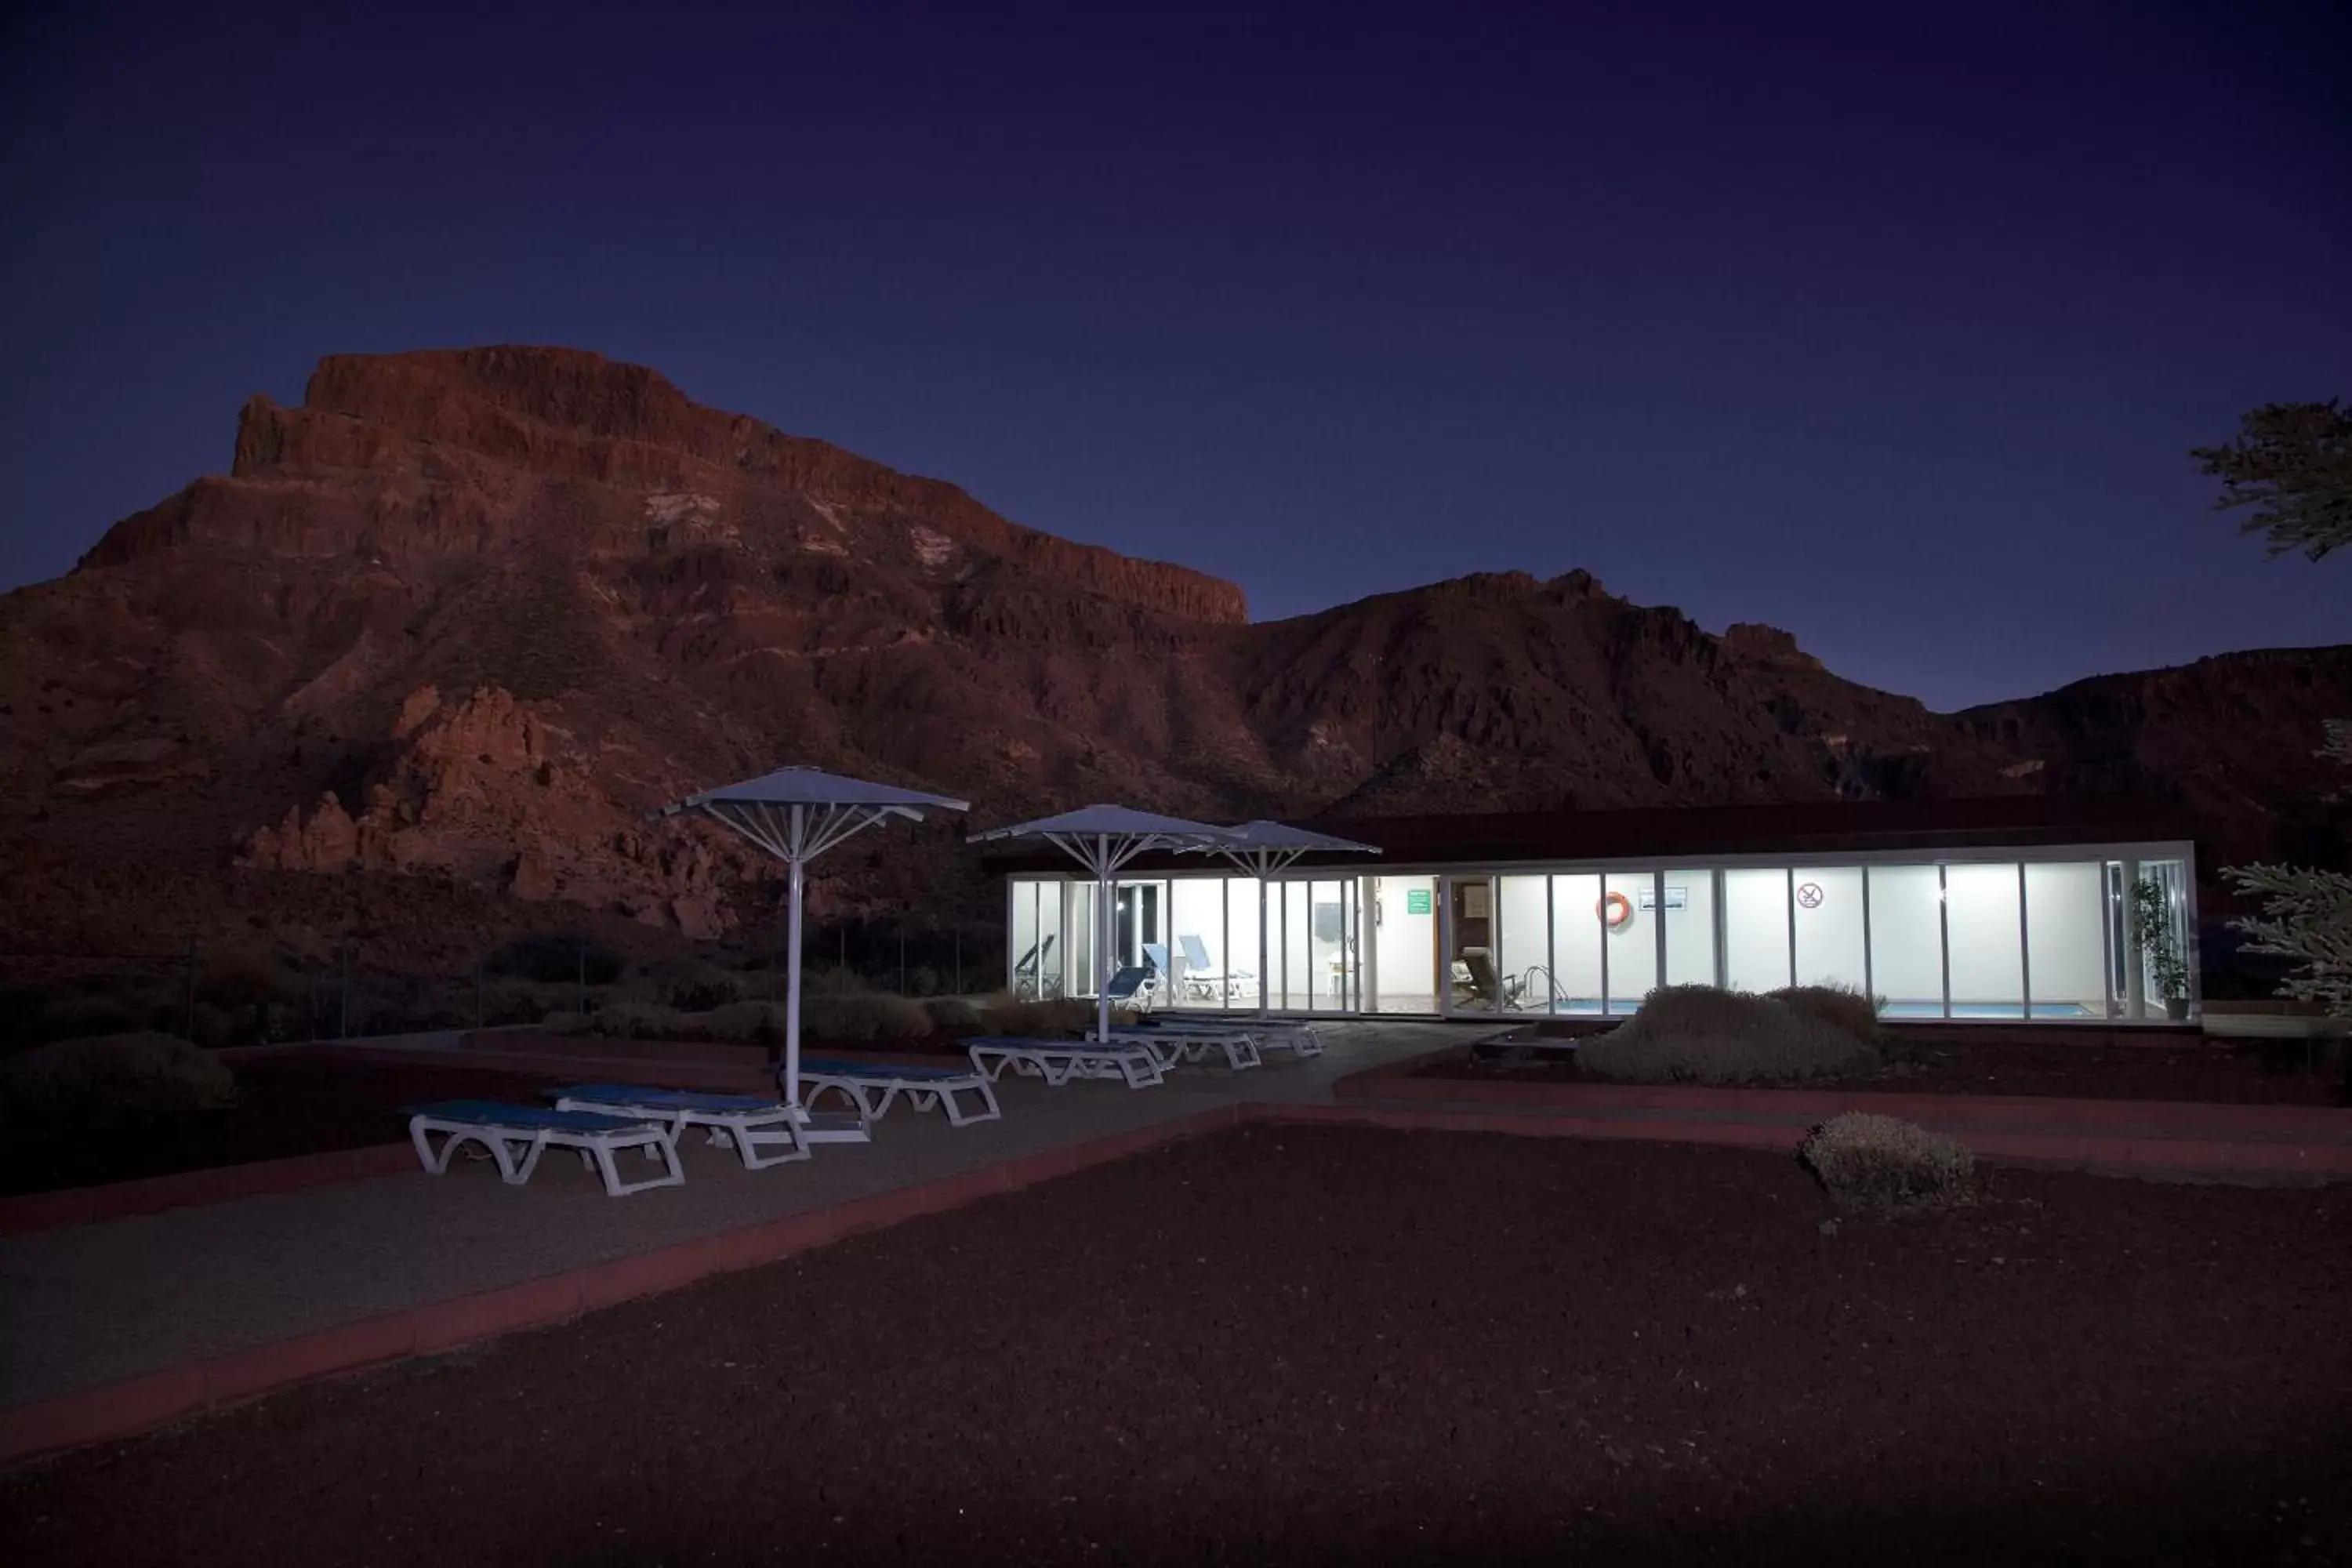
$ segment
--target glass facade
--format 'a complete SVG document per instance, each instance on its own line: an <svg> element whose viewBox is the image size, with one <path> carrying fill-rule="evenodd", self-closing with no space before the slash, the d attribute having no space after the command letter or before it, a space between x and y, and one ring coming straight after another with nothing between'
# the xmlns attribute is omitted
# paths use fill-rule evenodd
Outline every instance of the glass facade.
<svg viewBox="0 0 2352 1568"><path fill-rule="evenodd" d="M1843 986L1874 997L1883 1015L1898 1019L2164 1021L2193 1009L2195 908L2187 847L2179 853L2100 858L1871 859L1865 862L1364 874L1319 868L1260 883L1247 877L1174 874L1120 880L1113 889L1109 973L1139 966L1151 974L1150 1006L1318 1014L1628 1016L1657 984L1714 984L1759 993L1793 984ZM1020 996L1093 996L1099 984L1093 883L1067 878L1014 877L1008 881L1008 987Z"/></svg>

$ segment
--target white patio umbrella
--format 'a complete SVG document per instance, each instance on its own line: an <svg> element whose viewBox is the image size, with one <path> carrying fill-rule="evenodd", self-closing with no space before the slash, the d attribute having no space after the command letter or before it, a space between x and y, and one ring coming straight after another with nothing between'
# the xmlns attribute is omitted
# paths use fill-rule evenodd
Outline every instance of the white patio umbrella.
<svg viewBox="0 0 2352 1568"><path fill-rule="evenodd" d="M1099 975L1097 1039L1106 1037L1109 1027L1108 959L1112 939L1111 890L1118 871L1139 855L1156 849L1197 850L1220 847L1234 837L1230 829L1114 805L1097 804L1058 816L973 835L972 843L1034 837L1057 846L1092 873L1097 884L1095 952Z"/></svg>
<svg viewBox="0 0 2352 1568"><path fill-rule="evenodd" d="M1378 847L1262 818L1230 828L1230 838L1212 847L1256 879L1259 899L1257 984L1260 994L1259 1016L1266 1016L1270 1011L1267 986L1269 958L1267 910L1267 883L1270 878L1309 852L1381 854Z"/></svg>
<svg viewBox="0 0 2352 1568"><path fill-rule="evenodd" d="M897 816L919 822L927 809L968 811L968 802L828 773L808 766L789 766L754 779L695 795L650 815L656 819L693 813L708 816L784 861L789 868L784 1100L798 1108L804 868L810 861L861 831Z"/></svg>

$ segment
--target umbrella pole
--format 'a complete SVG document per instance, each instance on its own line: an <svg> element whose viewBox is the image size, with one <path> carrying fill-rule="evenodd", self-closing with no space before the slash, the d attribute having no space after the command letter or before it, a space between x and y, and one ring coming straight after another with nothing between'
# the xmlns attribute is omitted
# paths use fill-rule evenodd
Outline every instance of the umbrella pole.
<svg viewBox="0 0 2352 1568"><path fill-rule="evenodd" d="M1259 1014L1261 1018L1270 1017L1270 984L1267 879L1268 872L1268 857L1260 856L1255 868L1259 905L1258 919L1259 937L1258 974L1261 996Z"/></svg>
<svg viewBox="0 0 2352 1568"><path fill-rule="evenodd" d="M789 861L789 892L787 984L785 1037L785 1100L788 1107L799 1108L800 1018L802 990L803 896L803 864L801 855L804 808L797 804L792 808L794 853Z"/></svg>
<svg viewBox="0 0 2352 1568"><path fill-rule="evenodd" d="M1108 985L1111 973L1109 953L1114 924L1110 908L1112 888L1108 836L1097 837L1097 937L1096 956L1097 972L1097 1028L1095 1037L1097 1042L1107 1042L1109 1037L1110 1006Z"/></svg>

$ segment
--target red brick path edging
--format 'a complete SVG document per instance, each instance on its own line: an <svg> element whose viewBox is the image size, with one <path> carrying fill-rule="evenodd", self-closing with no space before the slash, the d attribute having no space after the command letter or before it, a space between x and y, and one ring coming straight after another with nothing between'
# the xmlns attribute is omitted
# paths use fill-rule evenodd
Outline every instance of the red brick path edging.
<svg viewBox="0 0 2352 1568"><path fill-rule="evenodd" d="M548 1324L645 1295L678 1288L712 1274L761 1266L843 1238L1069 1174L1169 1143L1232 1128L1244 1119L1240 1107L1227 1105L1180 1120L1016 1159L1006 1163L521 1283L361 1321L0 1413L0 1466L40 1454L131 1436L303 1382L407 1356L435 1353L507 1332Z"/></svg>

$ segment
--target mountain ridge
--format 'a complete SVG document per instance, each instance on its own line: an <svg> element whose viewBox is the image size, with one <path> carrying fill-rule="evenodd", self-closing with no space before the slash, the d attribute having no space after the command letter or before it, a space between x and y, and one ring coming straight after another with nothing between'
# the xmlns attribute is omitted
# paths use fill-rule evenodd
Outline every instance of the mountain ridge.
<svg viewBox="0 0 2352 1568"><path fill-rule="evenodd" d="M572 906L699 936L726 931L759 901L764 871L721 837L646 830L642 812L688 790L799 760L943 789L1007 814L1110 798L1198 816L1323 816L2058 793L2141 794L2211 817L2219 852L2240 857L2339 841L2346 825L2316 750L2321 719L2352 711L2352 648L2250 651L1948 713L1834 676L1779 629L1745 622L1711 635L1674 607L1633 605L1584 574L1479 574L1279 621L1250 623L1241 589L1201 572L1071 542L1003 519L959 489L695 403L656 372L572 350L512 346L324 359L294 408L257 396L242 409L231 466L117 523L64 578L0 595L0 830L58 858L151 863L250 888L320 876L460 884L530 907ZM914 841L834 869L825 896L869 903L985 902L973 873L913 865ZM37 931L40 900L26 894L0 914Z"/></svg>

